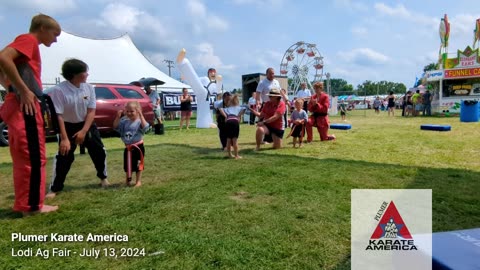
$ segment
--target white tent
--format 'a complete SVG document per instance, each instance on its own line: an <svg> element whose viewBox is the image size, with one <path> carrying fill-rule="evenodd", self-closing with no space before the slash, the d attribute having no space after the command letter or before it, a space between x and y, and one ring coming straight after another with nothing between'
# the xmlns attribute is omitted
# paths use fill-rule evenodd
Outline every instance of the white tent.
<svg viewBox="0 0 480 270"><path fill-rule="evenodd" d="M181 91L182 88L190 88L190 86L182 83L170 77L155 67L137 48L132 41L128 34L112 39L92 39L81 37L62 31L57 43L52 44L49 49L44 46L40 46L42 61L42 81L44 85L51 85L56 84L64 80L61 74L61 67L64 61L71 58L77 58L87 63L89 67L89 72L88 83L114 83L127 84L133 81L136 81L143 77L154 77L166 83L157 87L158 90Z"/></svg>

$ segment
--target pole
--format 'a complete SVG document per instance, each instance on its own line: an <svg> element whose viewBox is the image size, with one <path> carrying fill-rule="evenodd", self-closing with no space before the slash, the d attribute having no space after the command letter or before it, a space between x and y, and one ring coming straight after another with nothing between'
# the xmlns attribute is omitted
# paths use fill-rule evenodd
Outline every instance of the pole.
<svg viewBox="0 0 480 270"><path fill-rule="evenodd" d="M173 65L174 61L165 59L163 62L167 63L167 66L169 71L169 75L171 78L171 68L175 67Z"/></svg>

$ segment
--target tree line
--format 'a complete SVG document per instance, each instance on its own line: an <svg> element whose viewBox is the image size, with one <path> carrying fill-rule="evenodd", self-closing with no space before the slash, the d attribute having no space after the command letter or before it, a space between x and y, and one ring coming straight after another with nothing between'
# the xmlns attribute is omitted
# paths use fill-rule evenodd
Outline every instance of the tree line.
<svg viewBox="0 0 480 270"><path fill-rule="evenodd" d="M331 93L333 96L346 95L353 95L353 94L361 96L368 95L388 95L392 91L396 94L402 94L406 92L407 88L403 83L399 83L386 81L382 81L376 82L368 80L365 81L361 84L357 85L356 89L353 88L353 86L343 79L330 79Z"/></svg>

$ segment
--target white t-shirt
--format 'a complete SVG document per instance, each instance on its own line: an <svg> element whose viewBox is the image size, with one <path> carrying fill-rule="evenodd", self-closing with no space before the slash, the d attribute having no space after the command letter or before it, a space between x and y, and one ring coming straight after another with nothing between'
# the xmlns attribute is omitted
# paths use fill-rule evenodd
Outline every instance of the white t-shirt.
<svg viewBox="0 0 480 270"><path fill-rule="evenodd" d="M299 98L308 98L306 97L310 98L311 96L311 91L308 89L301 89L297 91L296 97Z"/></svg>
<svg viewBox="0 0 480 270"><path fill-rule="evenodd" d="M251 105L255 105L256 103L256 99L254 97L250 97L248 101L248 104Z"/></svg>
<svg viewBox="0 0 480 270"><path fill-rule="evenodd" d="M216 109L223 108L223 99L219 100L215 102L214 103L214 108Z"/></svg>
<svg viewBox="0 0 480 270"><path fill-rule="evenodd" d="M96 97L94 87L87 83L81 83L79 89L68 81L64 81L54 87L51 97L57 114L61 114L65 122L74 123L84 122L87 114L87 109L96 109Z"/></svg>
<svg viewBox="0 0 480 270"><path fill-rule="evenodd" d="M261 97L261 102L265 102L269 101L269 97L268 96L269 92L273 89L276 89L281 90L281 88L279 82L275 79L274 79L271 81L266 78L259 82L256 90L257 94L260 93Z"/></svg>
<svg viewBox="0 0 480 270"><path fill-rule="evenodd" d="M227 116L230 115L238 116L241 112L246 110L246 108L242 106L231 106L233 107L229 107L223 108L224 111Z"/></svg>

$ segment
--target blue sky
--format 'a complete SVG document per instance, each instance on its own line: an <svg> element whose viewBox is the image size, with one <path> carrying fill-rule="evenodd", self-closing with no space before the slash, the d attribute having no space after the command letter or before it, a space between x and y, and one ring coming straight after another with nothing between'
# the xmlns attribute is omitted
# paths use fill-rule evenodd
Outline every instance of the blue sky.
<svg viewBox="0 0 480 270"><path fill-rule="evenodd" d="M414 0L400 1L364 1L342 0L321 1L315 0L159 0L64 0L60 1L40 0L3 0L0 9L0 23L1 27L0 46L4 46L20 33L27 31L32 16L39 12L51 15L59 21L63 29L77 35L95 38L113 38L127 32L145 56L160 69L169 74L164 59L175 60L178 53L184 47L187 51L187 56L202 77L209 67L215 67L224 78L224 87L228 90L241 87L241 75L262 72L268 67L274 67L278 75L281 60L286 50L298 40L315 44L324 58L324 73L329 72L333 78L341 78L356 86L366 80L377 81L384 80L396 82L411 86L425 65L436 61L440 44L438 32L439 23L444 14L448 14L451 26L449 54L472 44L475 19L480 18L480 6L474 1L459 0L455 1ZM174 67L171 77L180 78L178 71Z"/></svg>

